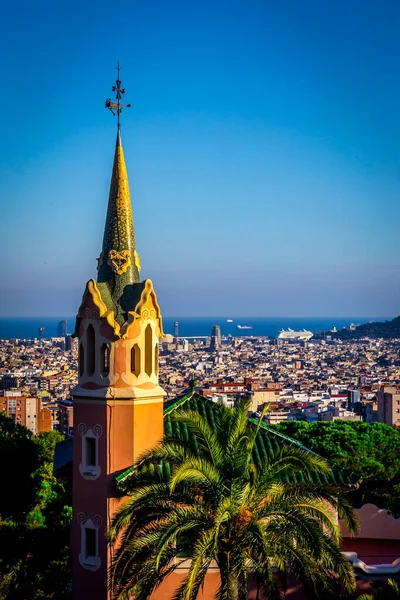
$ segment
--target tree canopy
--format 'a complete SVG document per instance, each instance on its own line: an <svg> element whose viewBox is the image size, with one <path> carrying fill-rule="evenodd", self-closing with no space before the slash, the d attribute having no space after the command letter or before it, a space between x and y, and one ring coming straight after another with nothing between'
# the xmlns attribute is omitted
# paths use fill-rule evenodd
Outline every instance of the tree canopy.
<svg viewBox="0 0 400 600"><path fill-rule="evenodd" d="M400 429L379 423L369 423L338 420L333 422L322 422L308 423L304 421L285 421L273 427L279 431L299 441L309 449L345 468L362 476L362 481L359 489L349 495L357 507L368 502L375 503L378 507L390 510L396 515L400 515Z"/></svg>
<svg viewBox="0 0 400 600"><path fill-rule="evenodd" d="M55 444L63 438L60 433L54 431L34 436L30 431L13 420L0 413L0 466L2 485L5 492L0 495L0 599L15 600L61 599L69 588L70 574L69 526L71 517L70 499L63 485L58 482L53 474L53 464Z"/></svg>
<svg viewBox="0 0 400 600"><path fill-rule="evenodd" d="M333 333L331 332L325 332L336 339L349 340L355 340L368 337L373 339L380 338L387 339L400 338L400 316L398 316L390 321L366 323L358 326L352 330L345 328ZM324 334L321 334L317 337L320 337Z"/></svg>

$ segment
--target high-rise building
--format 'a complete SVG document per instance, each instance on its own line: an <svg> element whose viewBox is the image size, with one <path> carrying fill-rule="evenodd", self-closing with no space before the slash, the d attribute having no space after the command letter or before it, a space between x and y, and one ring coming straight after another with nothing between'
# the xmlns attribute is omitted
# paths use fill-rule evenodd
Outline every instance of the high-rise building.
<svg viewBox="0 0 400 600"><path fill-rule="evenodd" d="M347 391L348 399L348 410L354 410L355 405L359 403L360 403L361 396L360 394L360 390L349 390Z"/></svg>
<svg viewBox="0 0 400 600"><path fill-rule="evenodd" d="M55 347L62 349L64 351L66 350L66 346L67 336L65 337L52 338L52 346Z"/></svg>
<svg viewBox="0 0 400 600"><path fill-rule="evenodd" d="M21 382L20 377L17 377L11 374L4 374L0 381L0 390L10 390L14 388L18 388L19 387Z"/></svg>
<svg viewBox="0 0 400 600"><path fill-rule="evenodd" d="M66 337L67 335L67 320L62 320L58 323L57 328L57 337Z"/></svg>
<svg viewBox="0 0 400 600"><path fill-rule="evenodd" d="M71 400L66 399L58 403L59 419L59 430L68 437L72 436L73 432L73 404Z"/></svg>
<svg viewBox="0 0 400 600"><path fill-rule="evenodd" d="M107 589L107 576L112 556L104 537L119 501L113 481L117 475L132 465L141 454L163 438L163 401L165 393L158 383L158 341L163 335L161 314L151 279L140 281L140 262L136 249L127 172L120 133L118 111L118 128L102 249L98 262L97 282L92 279L87 283L76 321L75 334L79 339L78 384L72 391L74 407L73 512L72 541L73 551L73 584L74 600L93 598L104 600L113 596ZM119 78L116 83L117 94L122 94ZM148 215L151 220L151 210L149 206Z"/></svg>
<svg viewBox="0 0 400 600"><path fill-rule="evenodd" d="M44 338L44 334L45 328L42 326L38 328L38 339L41 340Z"/></svg>
<svg viewBox="0 0 400 600"><path fill-rule="evenodd" d="M41 398L35 397L30 397L24 396L20 393L6 393L0 399L0 411L4 411L7 416L15 420L17 424L22 425L29 429L35 435L43 431L51 431L51 411L47 408L42 406Z"/></svg>
<svg viewBox="0 0 400 600"><path fill-rule="evenodd" d="M397 388L390 386L383 386L377 394L378 404L378 421L387 425L391 425L400 426L400 392Z"/></svg>
<svg viewBox="0 0 400 600"><path fill-rule="evenodd" d="M175 321L174 324L174 342L176 346L178 343L179 330L179 326L178 321Z"/></svg>
<svg viewBox="0 0 400 600"><path fill-rule="evenodd" d="M218 349L220 347L221 343L221 334L220 327L219 325L215 325L212 327L211 336L210 349L213 351Z"/></svg>
<svg viewBox="0 0 400 600"><path fill-rule="evenodd" d="M66 350L70 350L73 353L78 352L78 340L74 337L71 335L67 335L65 340L66 342Z"/></svg>

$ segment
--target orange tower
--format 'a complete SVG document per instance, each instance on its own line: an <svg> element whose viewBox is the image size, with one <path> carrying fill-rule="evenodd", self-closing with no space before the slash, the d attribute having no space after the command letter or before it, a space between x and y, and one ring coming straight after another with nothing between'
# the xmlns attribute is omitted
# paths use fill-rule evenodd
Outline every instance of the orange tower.
<svg viewBox="0 0 400 600"><path fill-rule="evenodd" d="M78 384L73 390L74 412L73 503L73 600L104 600L109 597L107 590L107 573L111 556L104 537L115 509L119 501L113 483L115 476L133 464L140 454L163 438L163 400L165 393L158 383L158 340L163 335L161 314L151 280L140 281L140 261L136 250L127 172L121 140L119 122L122 89L119 74L116 84L117 102L107 101L107 106L118 113L118 128L102 251L98 260L98 281L91 279L87 284L77 316L75 334L79 340L79 365Z"/></svg>

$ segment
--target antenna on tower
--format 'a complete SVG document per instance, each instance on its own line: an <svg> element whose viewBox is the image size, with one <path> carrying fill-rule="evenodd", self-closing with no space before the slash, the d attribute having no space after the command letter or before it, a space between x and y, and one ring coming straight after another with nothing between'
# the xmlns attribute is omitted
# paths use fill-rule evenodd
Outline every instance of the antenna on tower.
<svg viewBox="0 0 400 600"><path fill-rule="evenodd" d="M112 91L116 93L116 98L117 102L112 101L109 97L106 101L105 106L112 112L113 116L117 115L118 123L118 131L120 128L120 116L122 112L123 108L127 108L131 107L131 104L125 104L121 103L122 94L125 94L125 89L121 87L120 71L121 69L119 61L118 62L117 69L118 73L116 82L116 86L112 86Z"/></svg>

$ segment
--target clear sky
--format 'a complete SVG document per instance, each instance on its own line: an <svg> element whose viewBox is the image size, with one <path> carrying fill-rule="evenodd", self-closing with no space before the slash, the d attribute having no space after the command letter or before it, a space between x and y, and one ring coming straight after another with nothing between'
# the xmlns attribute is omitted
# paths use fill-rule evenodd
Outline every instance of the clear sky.
<svg viewBox="0 0 400 600"><path fill-rule="evenodd" d="M40 1L4 2L1 21L2 87L0 164L1 316L69 315L75 313L87 280L96 275L96 259L101 249L115 134L115 118L103 107L116 75L117 59L123 64L122 79L132 108L123 115L123 141L128 168L138 250L143 266L142 275L153 280L164 315L185 316L237 315L246 316L394 316L400 313L400 35L400 0L218 0Z"/></svg>

